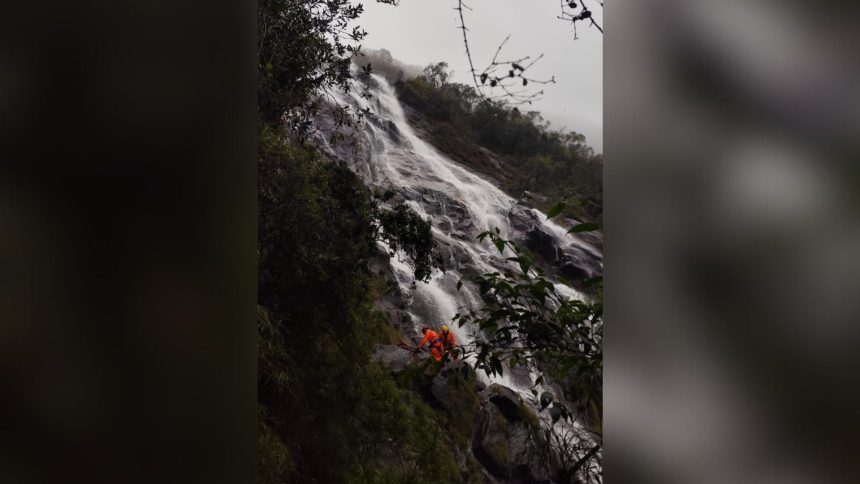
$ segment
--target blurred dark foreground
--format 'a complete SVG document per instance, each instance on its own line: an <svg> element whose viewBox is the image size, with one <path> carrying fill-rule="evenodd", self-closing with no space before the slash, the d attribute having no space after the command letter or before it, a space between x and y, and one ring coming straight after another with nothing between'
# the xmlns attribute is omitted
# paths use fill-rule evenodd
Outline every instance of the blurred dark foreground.
<svg viewBox="0 0 860 484"><path fill-rule="evenodd" d="M824 2L729 2L664 0L645 2L606 2L605 73L605 208L606 271L605 482L682 483L775 483L860 482L860 412L860 151L860 71L856 6Z"/></svg>
<svg viewBox="0 0 860 484"><path fill-rule="evenodd" d="M0 19L0 333L0 482L251 482L254 478L256 437L255 306L255 5L214 2L51 3L6 5ZM855 435L859 435L860 227L858 223L860 104L855 6L827 3L660 1L616 1L606 4L605 235L606 271L605 475L607 482L682 483L763 483L860 482Z"/></svg>
<svg viewBox="0 0 860 484"><path fill-rule="evenodd" d="M6 2L0 17L0 357L0 482L253 482L256 444L255 367L255 5L236 2Z"/></svg>

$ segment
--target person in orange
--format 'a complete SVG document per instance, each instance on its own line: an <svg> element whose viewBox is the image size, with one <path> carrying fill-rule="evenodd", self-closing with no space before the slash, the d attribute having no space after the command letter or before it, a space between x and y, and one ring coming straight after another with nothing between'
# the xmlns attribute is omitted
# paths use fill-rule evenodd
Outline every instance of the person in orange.
<svg viewBox="0 0 860 484"><path fill-rule="evenodd" d="M429 343L429 348L432 356L437 362L441 361L445 348L442 340L437 333L425 325L422 329L424 336L420 343L416 346L419 351L424 345Z"/></svg>
<svg viewBox="0 0 860 484"><path fill-rule="evenodd" d="M453 333L450 332L447 325L442 325L440 337L442 340L443 345L446 351L448 351L452 356L455 361L457 359L456 344L456 339Z"/></svg>

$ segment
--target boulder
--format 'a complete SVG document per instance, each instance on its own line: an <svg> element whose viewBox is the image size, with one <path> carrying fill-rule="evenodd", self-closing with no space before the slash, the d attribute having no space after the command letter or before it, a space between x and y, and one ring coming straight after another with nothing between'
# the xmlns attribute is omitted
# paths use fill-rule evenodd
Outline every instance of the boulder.
<svg viewBox="0 0 860 484"><path fill-rule="evenodd" d="M544 258L547 262L554 263L558 260L558 250L555 244L553 237L539 228L536 227L526 233L525 245L528 249Z"/></svg>
<svg viewBox="0 0 860 484"><path fill-rule="evenodd" d="M422 202L423 206L427 213L433 217L434 223L438 220L444 219L444 232L454 231L460 234L464 234L473 238L477 233L477 228L474 224L473 218L468 209L463 202L452 198L447 194L441 191L423 187L419 187L414 190L414 195L406 194L407 198Z"/></svg>
<svg viewBox="0 0 860 484"><path fill-rule="evenodd" d="M521 402L519 397L514 391L507 387L497 384L492 384L486 391L490 402L494 404L506 419L510 422L516 422L522 420L520 409Z"/></svg>
<svg viewBox="0 0 860 484"><path fill-rule="evenodd" d="M476 416L472 440L472 451L477 460L496 478L509 483L549 484L552 480L541 456L546 449L536 415L527 407L513 390L498 384L492 384L484 391L484 398Z"/></svg>
<svg viewBox="0 0 860 484"><path fill-rule="evenodd" d="M600 265L600 259L595 257L592 253L575 246L572 246L563 248L563 253L560 259L559 274L571 281L576 282L589 278L602 273L602 268Z"/></svg>
<svg viewBox="0 0 860 484"><path fill-rule="evenodd" d="M373 356L374 360L379 362L388 369L389 372L396 375L401 373L406 370L407 366L418 359L418 356L395 345L381 345L376 351Z"/></svg>
<svg viewBox="0 0 860 484"><path fill-rule="evenodd" d="M541 457L541 449L537 448L536 439L540 438L536 431L525 424L511 426L509 432L510 472L512 477L511 482L527 484L548 484L552 482L551 475L546 468Z"/></svg>
<svg viewBox="0 0 860 484"><path fill-rule="evenodd" d="M565 245L559 246L553 236L539 228L535 227L527 232L524 242L526 248L538 255L552 267L556 269L558 274L573 282L581 281L601 272L600 259L593 254L575 245Z"/></svg>
<svg viewBox="0 0 860 484"><path fill-rule="evenodd" d="M512 228L518 232L525 233L531 230L540 224L539 220L528 204L520 200L517 205L512 207L508 214L508 219Z"/></svg>
<svg viewBox="0 0 860 484"><path fill-rule="evenodd" d="M577 281L581 280L586 279L590 276L588 271L578 266L573 263L568 261L562 264L559 271L562 276L572 281Z"/></svg>
<svg viewBox="0 0 860 484"><path fill-rule="evenodd" d="M481 385L474 370L471 366L460 360L446 364L438 374L434 376L430 387L430 391L436 403L447 411L453 423L462 434L469 435L472 431L476 412L480 404L478 394Z"/></svg>
<svg viewBox="0 0 860 484"><path fill-rule="evenodd" d="M508 442L509 431L507 421L495 405L485 403L479 410L476 417L472 442L472 451L475 457L490 474L498 478L505 479L510 478L510 460Z"/></svg>

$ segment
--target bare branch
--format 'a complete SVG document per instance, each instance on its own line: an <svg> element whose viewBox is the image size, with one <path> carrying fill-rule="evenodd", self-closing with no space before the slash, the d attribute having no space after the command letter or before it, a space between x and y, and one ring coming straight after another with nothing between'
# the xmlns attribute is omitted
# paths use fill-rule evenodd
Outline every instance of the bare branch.
<svg viewBox="0 0 860 484"><path fill-rule="evenodd" d="M578 5L575 0L560 0L560 4L561 14L557 17L561 20L567 21L572 23L574 27L574 33L575 39L577 38L576 27L576 23L580 21L588 21L590 25L598 30L602 34L604 29L596 22L593 16L593 12L587 7L584 0L580 0ZM597 0L601 8L603 8L603 1ZM579 13L574 11L579 7Z"/></svg>
<svg viewBox="0 0 860 484"><path fill-rule="evenodd" d="M504 47L511 37L509 34L498 46L490 63L479 74L474 65L467 33L469 29L466 26L463 9L473 10L461 0L458 0L458 4L454 8L459 14L460 25L458 28L462 30L465 49L471 75L478 94L483 99L497 99L506 98L514 105L529 104L540 98L544 91L530 93L525 89L513 91L514 85L518 84L524 87L530 83L537 84L544 84L555 83L555 77L541 80L525 76L524 73L543 57L543 53L523 67L523 63L531 59L531 55L512 60L500 61L499 57ZM488 89L499 88L503 94L490 95L484 90Z"/></svg>
<svg viewBox="0 0 860 484"><path fill-rule="evenodd" d="M465 8L472 9L465 4L462 0L458 0L458 6L454 9L458 10L460 19L460 28L462 29L463 35L464 43L472 77L479 94L481 93L480 86L477 81L476 74L470 51L467 35L467 30L464 19L463 10Z"/></svg>

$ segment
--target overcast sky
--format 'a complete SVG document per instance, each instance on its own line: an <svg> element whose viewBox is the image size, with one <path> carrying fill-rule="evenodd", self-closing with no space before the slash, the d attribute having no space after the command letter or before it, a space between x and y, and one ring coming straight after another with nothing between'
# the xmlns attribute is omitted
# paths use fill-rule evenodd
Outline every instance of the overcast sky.
<svg viewBox="0 0 860 484"><path fill-rule="evenodd" d="M532 109L539 111L557 128L563 128L585 134L588 143L598 152L602 151L602 35L596 29L588 28L581 22L578 27L579 38L575 41L571 24L557 19L560 9L559 0L468 0L468 4L474 11L465 11L471 50L476 69L480 71L490 62L498 45L508 34L512 35L500 57L511 59L544 53L545 57L529 70L529 77L539 79L555 77L557 83L543 86L545 96L530 107L524 105L523 110ZM455 81L471 83L457 12L453 8L458 3L454 0L402 0L397 7L364 0L365 12L359 22L369 34L363 43L364 47L375 49L386 48L398 59L408 64L424 65L445 60L454 71ZM602 22L602 12L595 0L589 0L596 18Z"/></svg>

